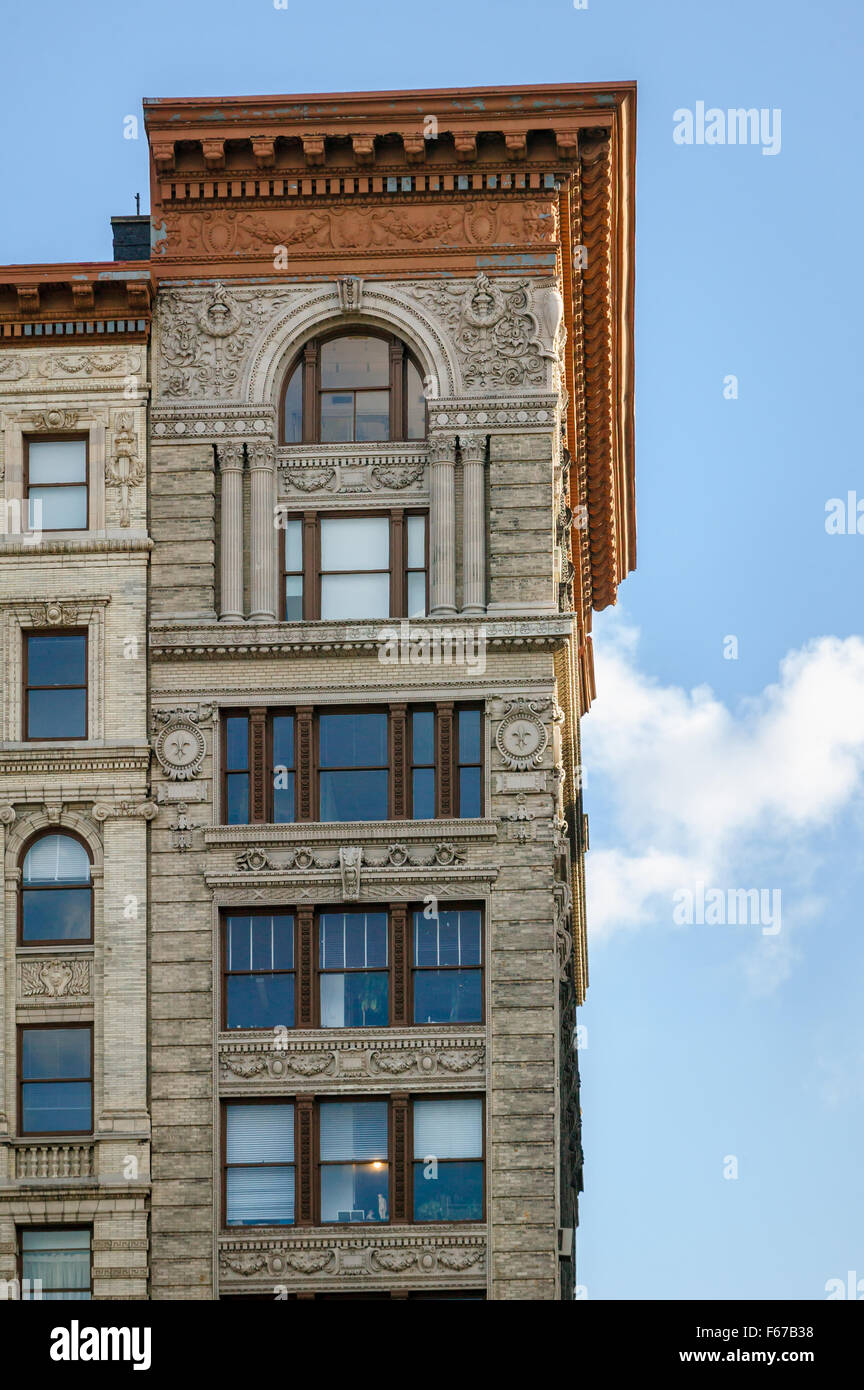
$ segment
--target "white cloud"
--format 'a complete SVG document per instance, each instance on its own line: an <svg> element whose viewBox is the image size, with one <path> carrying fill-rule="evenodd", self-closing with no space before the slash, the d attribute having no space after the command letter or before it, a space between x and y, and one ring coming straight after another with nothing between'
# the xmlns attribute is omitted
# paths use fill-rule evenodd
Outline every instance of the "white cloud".
<svg viewBox="0 0 864 1390"><path fill-rule="evenodd" d="M772 887L784 881L784 935L791 920L785 883L791 877L803 890L816 865L807 851L809 833L827 825L860 794L864 780L864 639L821 637L783 658L777 682L731 711L706 685L689 690L660 684L638 669L638 632L616 616L596 645L598 698L583 726L588 806L597 794L612 813L612 832L604 837L612 847L594 848L588 857L589 931L594 938L657 921L671 921L672 894L697 882L724 887ZM761 993L787 975L797 954L788 941L766 940L747 964L752 987ZM801 918L812 917L813 896Z"/></svg>

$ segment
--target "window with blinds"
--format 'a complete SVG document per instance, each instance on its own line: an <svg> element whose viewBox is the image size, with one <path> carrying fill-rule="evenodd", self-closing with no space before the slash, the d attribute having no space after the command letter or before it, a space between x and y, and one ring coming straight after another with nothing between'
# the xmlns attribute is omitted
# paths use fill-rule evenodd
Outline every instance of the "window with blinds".
<svg viewBox="0 0 864 1390"><path fill-rule="evenodd" d="M320 1158L321 1222L349 1223L384 1222L388 1220L389 1184L388 1104L385 1100L320 1103Z"/></svg>
<svg viewBox="0 0 864 1390"><path fill-rule="evenodd" d="M414 1220L418 1222L481 1220L483 1212L483 1100L479 1098L414 1100Z"/></svg>
<svg viewBox="0 0 864 1390"><path fill-rule="evenodd" d="M68 834L49 834L39 837L26 851L22 864L19 937L22 944L92 940L91 862L87 851L79 840Z"/></svg>
<svg viewBox="0 0 864 1390"><path fill-rule="evenodd" d="M285 1102L265 1103L237 1103L228 1103L225 1108L225 1225L293 1225L295 1212L294 1104Z"/></svg>

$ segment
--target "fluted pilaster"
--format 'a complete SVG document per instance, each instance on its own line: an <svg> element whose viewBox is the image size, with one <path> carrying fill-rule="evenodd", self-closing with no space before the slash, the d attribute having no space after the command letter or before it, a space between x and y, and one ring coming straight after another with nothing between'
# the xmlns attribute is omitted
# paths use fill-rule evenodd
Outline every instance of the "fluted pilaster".
<svg viewBox="0 0 864 1390"><path fill-rule="evenodd" d="M274 522L275 488L275 446L271 443L254 443L247 446L251 481L251 601L250 621L276 621L275 535Z"/></svg>
<svg viewBox="0 0 864 1390"><path fill-rule="evenodd" d="M470 434L459 436L463 478L463 600L462 613L468 615L483 615L486 605L486 550L485 493L486 435Z"/></svg>
<svg viewBox="0 0 864 1390"><path fill-rule="evenodd" d="M448 615L456 613L455 490L456 435L434 434L429 440L430 484L430 610L432 615Z"/></svg>
<svg viewBox="0 0 864 1390"><path fill-rule="evenodd" d="M233 622L243 620L243 519L242 496L243 446L237 442L218 445L218 458L221 477L220 578L220 621Z"/></svg>

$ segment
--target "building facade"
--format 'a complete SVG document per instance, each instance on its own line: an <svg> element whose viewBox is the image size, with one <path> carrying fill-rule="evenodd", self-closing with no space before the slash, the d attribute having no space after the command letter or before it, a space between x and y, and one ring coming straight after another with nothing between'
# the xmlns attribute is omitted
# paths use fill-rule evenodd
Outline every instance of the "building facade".
<svg viewBox="0 0 864 1390"><path fill-rule="evenodd" d="M0 720L0 816L6 844L0 1032L5 1113L0 1114L0 1277L37 1278L64 1296L70 1281L96 1298L571 1298L581 1157L574 1013L587 988L579 722L593 695L590 622L635 562L632 469L633 87L624 85L144 103L152 166L150 259L99 267L12 268L0 273L0 379L7 532L0 542L0 614L5 672ZM39 535L14 533L12 509L32 524L35 501L43 512ZM134 219L122 219L123 255L136 247Z"/></svg>

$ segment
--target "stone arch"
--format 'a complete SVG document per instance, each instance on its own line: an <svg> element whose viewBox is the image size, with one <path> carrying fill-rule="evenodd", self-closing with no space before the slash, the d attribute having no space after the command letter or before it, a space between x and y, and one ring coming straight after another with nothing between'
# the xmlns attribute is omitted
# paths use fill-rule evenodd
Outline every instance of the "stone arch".
<svg viewBox="0 0 864 1390"><path fill-rule="evenodd" d="M269 325L250 356L244 387L245 398L249 403L277 405L283 380L291 361L306 341L322 332L338 327L367 326L398 335L413 352L421 367L430 400L457 395L458 370L453 350L441 331L419 305L400 296L395 286L363 286L361 309L348 311L342 309L337 287L331 283L303 296Z"/></svg>
<svg viewBox="0 0 864 1390"><path fill-rule="evenodd" d="M60 815L49 815L44 809L33 810L17 820L14 826L7 830L5 855L6 859L5 867L7 875L15 873L21 866L21 857L24 846L39 834L61 834L65 829L75 833L85 844L91 856L91 878L101 876L103 865L103 853L102 840L91 821L71 811L61 811Z"/></svg>

